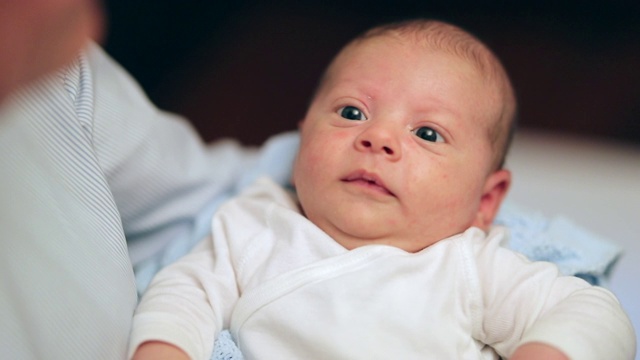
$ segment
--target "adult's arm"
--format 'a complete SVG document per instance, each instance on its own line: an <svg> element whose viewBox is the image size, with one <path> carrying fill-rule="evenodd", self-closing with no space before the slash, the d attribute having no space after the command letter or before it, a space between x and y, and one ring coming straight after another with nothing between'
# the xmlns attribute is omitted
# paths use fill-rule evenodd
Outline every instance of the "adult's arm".
<svg viewBox="0 0 640 360"><path fill-rule="evenodd" d="M177 115L160 110L152 104L134 80L98 46L90 45L87 57L93 81L93 121L90 125L96 154L109 185L121 216L131 256L134 266L161 249L176 238L190 238L184 241L193 245L209 232L209 221L197 223L197 218L206 206L230 193L241 174L255 162L256 155L254 150L243 148L236 142L228 139L205 145L189 123Z"/></svg>
<svg viewBox="0 0 640 360"><path fill-rule="evenodd" d="M146 98L135 82L96 45L90 45L86 53L61 72L45 77L12 94L0 109L0 165L0 232L3 250L0 254L0 347L6 358L99 359L125 358L132 316L137 300L134 278L126 242L139 240L157 243L176 236L184 236L193 227L190 221L210 199L228 186L248 155L235 144L227 143L209 151L186 122L156 109Z"/></svg>

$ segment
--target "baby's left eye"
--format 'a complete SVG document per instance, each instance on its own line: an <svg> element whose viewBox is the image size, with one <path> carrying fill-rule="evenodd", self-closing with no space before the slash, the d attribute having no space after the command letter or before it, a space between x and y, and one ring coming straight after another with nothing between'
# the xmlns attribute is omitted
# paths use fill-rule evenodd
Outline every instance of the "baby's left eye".
<svg viewBox="0 0 640 360"><path fill-rule="evenodd" d="M444 142L444 138L435 130L429 127L420 127L415 130L414 131L415 135L426 141L433 142Z"/></svg>

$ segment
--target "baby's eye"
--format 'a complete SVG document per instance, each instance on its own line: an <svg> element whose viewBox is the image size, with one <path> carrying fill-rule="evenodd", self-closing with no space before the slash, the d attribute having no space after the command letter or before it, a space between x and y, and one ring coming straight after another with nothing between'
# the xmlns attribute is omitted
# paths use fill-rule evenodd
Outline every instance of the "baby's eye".
<svg viewBox="0 0 640 360"><path fill-rule="evenodd" d="M429 127L421 127L414 130L414 131L416 135L417 136L426 141L435 142L444 142L444 138L436 131L433 129Z"/></svg>
<svg viewBox="0 0 640 360"><path fill-rule="evenodd" d="M367 120L366 116L363 114L361 110L353 106L346 106L338 110L341 117L342 117L349 120Z"/></svg>

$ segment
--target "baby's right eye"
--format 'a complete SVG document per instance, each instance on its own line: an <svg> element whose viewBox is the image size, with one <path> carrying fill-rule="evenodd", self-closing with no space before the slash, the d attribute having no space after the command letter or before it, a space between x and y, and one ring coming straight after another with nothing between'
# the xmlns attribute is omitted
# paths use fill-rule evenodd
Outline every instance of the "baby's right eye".
<svg viewBox="0 0 640 360"><path fill-rule="evenodd" d="M349 120L355 120L360 121L367 120L366 116L365 116L361 110L353 106L345 106L338 110L339 115L342 117Z"/></svg>

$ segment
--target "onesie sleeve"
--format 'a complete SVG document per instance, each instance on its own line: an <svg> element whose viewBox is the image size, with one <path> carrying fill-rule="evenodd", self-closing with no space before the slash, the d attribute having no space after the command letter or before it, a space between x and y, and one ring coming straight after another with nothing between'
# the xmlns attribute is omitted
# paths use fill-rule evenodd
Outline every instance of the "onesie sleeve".
<svg viewBox="0 0 640 360"><path fill-rule="evenodd" d="M142 298L134 315L129 347L128 358L132 357L138 346L144 342L154 340L166 342L178 347L187 353L191 359L209 359L212 353L215 338L222 329L228 327L231 311L239 296L232 267L228 254L228 248L224 246L224 241L216 242L215 249L211 238L205 238L186 256L160 271L156 276Z"/></svg>
<svg viewBox="0 0 640 360"><path fill-rule="evenodd" d="M476 338L494 348L501 356L508 357L522 344L533 342L543 343L556 347L572 359L633 359L636 345L634 331L629 319L616 298L611 292L601 287L592 286L579 278L560 275L556 266L546 262L530 262L523 256L500 246L503 235L502 231L493 229L486 240L476 243L475 254L482 299L482 320L476 331Z"/></svg>

